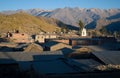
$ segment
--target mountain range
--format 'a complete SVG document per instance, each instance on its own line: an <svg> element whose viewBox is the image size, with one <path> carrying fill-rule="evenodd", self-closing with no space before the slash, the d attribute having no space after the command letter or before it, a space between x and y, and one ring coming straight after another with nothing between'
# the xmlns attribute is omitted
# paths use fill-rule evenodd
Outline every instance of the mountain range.
<svg viewBox="0 0 120 78"><path fill-rule="evenodd" d="M81 20L82 20L86 28L91 29L95 29L99 30L99 29L103 27L101 26L107 26L107 27L109 30L112 26L114 30L115 29L116 29L114 25L118 25L116 26L120 31L119 21L120 23L120 9L105 9L91 8L89 9L76 7L74 8L64 7L66 8L58 8L54 10L50 10L34 9L24 10L20 9L15 11L3 11L0 13L8 14L12 14L20 12L25 12L34 16L41 16L49 18L53 18L59 20L64 23L68 25L69 25L73 26L78 27L78 21ZM110 28L108 27L109 25L110 27Z"/></svg>

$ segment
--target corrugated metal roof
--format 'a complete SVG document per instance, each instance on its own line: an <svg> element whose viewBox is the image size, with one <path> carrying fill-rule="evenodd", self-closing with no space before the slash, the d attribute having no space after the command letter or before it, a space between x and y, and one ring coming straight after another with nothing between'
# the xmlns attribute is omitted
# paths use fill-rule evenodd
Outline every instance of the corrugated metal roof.
<svg viewBox="0 0 120 78"><path fill-rule="evenodd" d="M33 61L46 60L55 59L62 58L63 57L63 53L61 51L49 52L51 51L47 51L43 52L0 52L0 63L8 63L6 62L10 63L11 61L11 63L21 61Z"/></svg>
<svg viewBox="0 0 120 78"><path fill-rule="evenodd" d="M93 56L94 55L99 59L106 64L113 64L117 65L115 64L120 64L120 51L102 51L100 52L92 52Z"/></svg>
<svg viewBox="0 0 120 78"><path fill-rule="evenodd" d="M88 67L86 67L86 66L82 64L72 60L73 59L59 59L55 60L45 61L35 62L34 61L33 66L36 72L40 73L49 74L56 74L60 73L58 74L63 73L74 73L85 72L86 70L85 71L84 67L88 69Z"/></svg>
<svg viewBox="0 0 120 78"><path fill-rule="evenodd" d="M28 54L29 53L19 52L0 52L0 60L9 60L20 61L32 61L33 59L32 55ZM5 61L5 62L6 62L7 61Z"/></svg>
<svg viewBox="0 0 120 78"><path fill-rule="evenodd" d="M95 67L101 65L101 64L93 59L75 59L74 61L87 65L91 67Z"/></svg>
<svg viewBox="0 0 120 78"><path fill-rule="evenodd" d="M57 74L60 73L71 73L80 72L76 70L71 67L70 67L62 61L60 60L52 60L54 61L49 61L35 62L34 61L33 66L36 72L41 73L47 74L54 73L54 74L57 73Z"/></svg>

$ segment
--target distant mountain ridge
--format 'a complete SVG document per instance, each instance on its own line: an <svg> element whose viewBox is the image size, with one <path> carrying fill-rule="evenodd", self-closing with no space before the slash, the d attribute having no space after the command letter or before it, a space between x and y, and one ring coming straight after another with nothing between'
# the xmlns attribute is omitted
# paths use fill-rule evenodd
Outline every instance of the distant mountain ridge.
<svg viewBox="0 0 120 78"><path fill-rule="evenodd" d="M77 8L79 7L73 8L66 7L64 8L58 8L54 10L50 10L34 9L24 10L8 11L4 11L0 13L8 14L12 14L17 12L21 12L22 11L35 16L43 16L45 17L54 18L61 21L66 24L74 26L78 26L78 21L81 20L82 20L87 28L93 28L97 29L101 28L100 26L108 25L112 23L113 21L114 23L114 20L120 21L119 19L120 17L120 9L104 9L92 8L88 9L84 8ZM105 21L100 21L103 20ZM105 22L108 21L110 22Z"/></svg>
<svg viewBox="0 0 120 78"><path fill-rule="evenodd" d="M53 10L48 10L36 9L29 9L27 10L19 9L17 10L9 10L3 11L0 13L7 14L8 15L17 13L22 12L23 12L36 16L40 15L38 14L45 15L45 13L49 13Z"/></svg>

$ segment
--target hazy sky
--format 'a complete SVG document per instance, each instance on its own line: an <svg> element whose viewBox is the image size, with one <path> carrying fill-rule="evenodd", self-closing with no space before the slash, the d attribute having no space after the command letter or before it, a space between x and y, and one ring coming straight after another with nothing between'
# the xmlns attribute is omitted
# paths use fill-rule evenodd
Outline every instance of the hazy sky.
<svg viewBox="0 0 120 78"><path fill-rule="evenodd" d="M73 7L88 8L99 8L103 9L116 8L120 8L120 0L0 0L0 11L6 10L10 10L25 9L37 8L49 10L59 8L69 7Z"/></svg>

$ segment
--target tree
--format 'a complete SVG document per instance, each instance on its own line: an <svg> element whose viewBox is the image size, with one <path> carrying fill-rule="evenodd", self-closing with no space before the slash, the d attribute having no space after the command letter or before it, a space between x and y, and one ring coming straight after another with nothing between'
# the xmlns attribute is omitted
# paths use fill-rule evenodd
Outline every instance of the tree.
<svg viewBox="0 0 120 78"><path fill-rule="evenodd" d="M84 25L82 21L80 19L78 24L79 26L79 34L80 36L84 27Z"/></svg>
<svg viewBox="0 0 120 78"><path fill-rule="evenodd" d="M102 29L100 29L100 31L103 36L107 35L107 31L106 27L102 27Z"/></svg>
<svg viewBox="0 0 120 78"><path fill-rule="evenodd" d="M65 26L62 26L61 28L61 32L65 33L66 31L65 30Z"/></svg>
<svg viewBox="0 0 120 78"><path fill-rule="evenodd" d="M68 27L66 25L62 25L61 28L61 32L66 33L70 32L69 31Z"/></svg>
<svg viewBox="0 0 120 78"><path fill-rule="evenodd" d="M115 36L113 37L118 37L119 33L116 31L114 31L113 35Z"/></svg>
<svg viewBox="0 0 120 78"><path fill-rule="evenodd" d="M96 31L92 31L92 36L97 36L97 31L95 30Z"/></svg>

